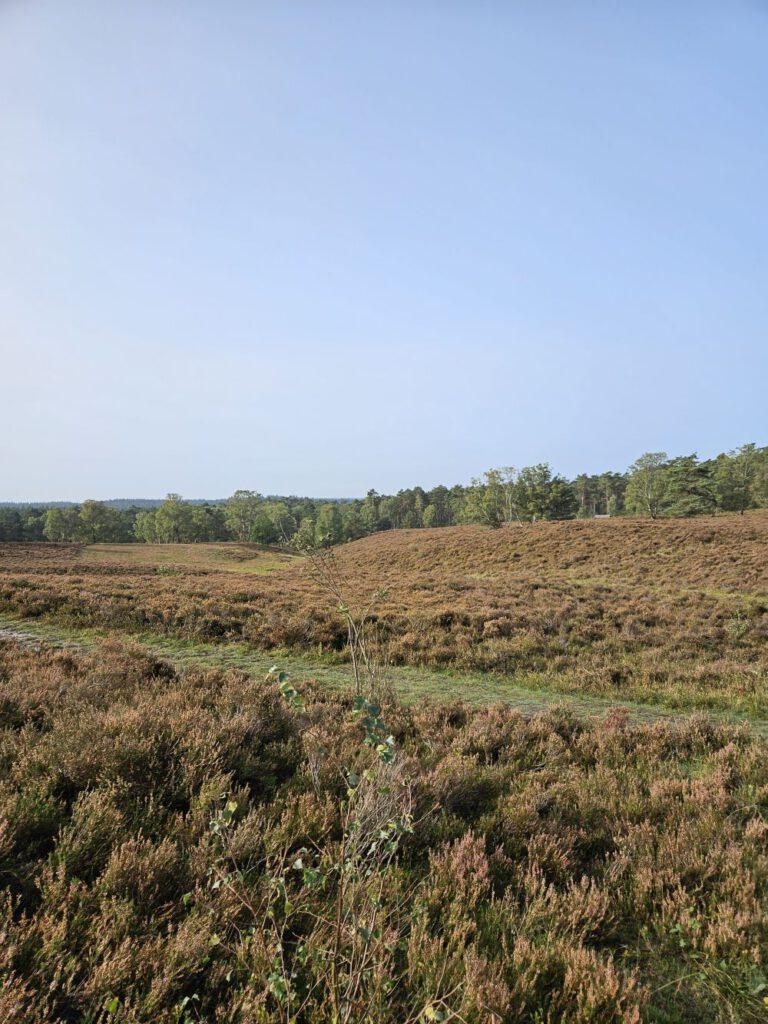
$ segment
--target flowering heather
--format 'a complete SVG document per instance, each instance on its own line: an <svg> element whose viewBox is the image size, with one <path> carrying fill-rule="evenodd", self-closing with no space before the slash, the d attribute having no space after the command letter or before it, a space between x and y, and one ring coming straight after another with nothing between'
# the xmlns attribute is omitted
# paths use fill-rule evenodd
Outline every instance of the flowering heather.
<svg viewBox="0 0 768 1024"><path fill-rule="evenodd" d="M287 702L276 683L218 671L178 673L127 645L110 644L92 654L35 650L0 642L0 873L3 892L0 956L0 1020L11 1022L228 1022L268 1024L287 1021L274 964L282 957L296 990L315 992L296 1024L331 1024L320 928L339 882L331 873L318 885L312 872L335 860L346 798L335 760L362 772L372 752L362 744L363 727L346 702L297 679L298 706ZM377 1024L406 1021L507 1022L760 1022L766 1017L768 931L768 760L764 743L747 732L694 719L675 726L632 726L618 713L606 721L580 722L561 709L529 720L502 705L474 711L461 704L406 707L388 703L381 712L392 732L402 774L409 779L413 827L402 836L395 855L378 862L376 884L386 926L365 982L380 997L359 1020ZM258 925L275 905L272 865L279 856L287 864L279 906L290 922L279 950L272 930ZM345 950L371 937L342 935ZM219 837L224 826L229 838L224 862ZM234 881L219 886L222 870Z"/></svg>

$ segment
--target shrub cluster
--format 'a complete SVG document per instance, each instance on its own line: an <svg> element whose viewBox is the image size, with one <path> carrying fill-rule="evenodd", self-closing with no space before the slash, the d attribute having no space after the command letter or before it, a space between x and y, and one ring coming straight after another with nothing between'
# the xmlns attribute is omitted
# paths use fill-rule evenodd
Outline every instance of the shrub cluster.
<svg viewBox="0 0 768 1024"><path fill-rule="evenodd" d="M349 715L351 703L300 683L301 707L291 707L276 684L218 671L178 673L134 649L112 644L91 655L34 650L0 642L0 875L3 893L0 927L0 1020L17 1023L206 1022L331 1024L331 1003L322 997L326 948L312 944L340 881L320 868L336 858L348 794L335 763L362 770L372 751L361 743L372 724ZM561 709L530 720L503 706L474 711L463 705L404 707L392 704L383 710L397 749L398 779L408 779L413 825L400 839L395 855L376 862L376 891L387 923L367 983L379 997L358 1020L376 1024L416 1021L661 1024L765 1020L768 937L768 762L765 745L747 733L693 719L682 727L631 726L618 714L608 721L580 722ZM317 993L297 1018L287 1016L281 986L287 977L296 990ZM280 912L290 921L278 949L275 929L263 925L275 912L275 863L281 864ZM357 931L347 943L371 941Z"/></svg>

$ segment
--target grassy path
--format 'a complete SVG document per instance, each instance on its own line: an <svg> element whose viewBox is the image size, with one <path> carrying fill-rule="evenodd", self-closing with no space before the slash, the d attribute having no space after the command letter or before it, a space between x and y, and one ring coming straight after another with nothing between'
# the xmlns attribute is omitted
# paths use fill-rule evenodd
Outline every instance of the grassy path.
<svg viewBox="0 0 768 1024"><path fill-rule="evenodd" d="M351 684L351 667L328 659L297 655L293 652L260 650L243 642L209 643L172 638L154 633L128 634L105 630L67 628L36 620L22 619L0 614L0 636L28 644L89 650L110 639L136 644L180 669L195 667L233 668L261 678L275 662L291 672L298 681L311 678L332 689L343 689ZM389 677L402 700L412 702L424 698L443 701L462 699L474 705L502 702L510 704L529 714L543 711L554 705L563 705L584 716L604 715L608 709L625 708L633 722L678 721L691 714L669 710L654 704L605 699L587 695L573 696L542 687L525 687L508 678L490 674L395 667L389 670ZM758 733L768 737L768 720L749 716L697 708L695 712L722 723L747 723Z"/></svg>

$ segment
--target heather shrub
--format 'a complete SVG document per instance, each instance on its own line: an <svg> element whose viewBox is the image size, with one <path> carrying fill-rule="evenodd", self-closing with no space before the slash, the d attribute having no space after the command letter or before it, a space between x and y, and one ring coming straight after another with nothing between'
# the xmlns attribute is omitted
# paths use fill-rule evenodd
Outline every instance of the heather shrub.
<svg viewBox="0 0 768 1024"><path fill-rule="evenodd" d="M463 704L371 707L294 680L288 700L279 680L260 681L236 672L190 670L182 675L132 648L109 645L92 654L56 654L2 642L0 662L5 714L0 734L0 1020L26 1022L301 1024L427 1022L577 1024L762 1021L768 1011L768 763L765 744L747 731L694 718L674 725L635 726L620 714L587 723L563 708L530 719L502 705L475 711ZM329 992L346 992L334 1008Z"/></svg>

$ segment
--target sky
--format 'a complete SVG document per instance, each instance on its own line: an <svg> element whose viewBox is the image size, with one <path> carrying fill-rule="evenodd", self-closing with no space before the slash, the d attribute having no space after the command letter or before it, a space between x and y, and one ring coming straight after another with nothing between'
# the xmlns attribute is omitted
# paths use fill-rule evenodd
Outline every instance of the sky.
<svg viewBox="0 0 768 1024"><path fill-rule="evenodd" d="M547 461L564 475L624 468L644 450L710 455L748 441L768 444L768 4L759 1L439 0L272 0L0 0L0 500L226 495L240 487L275 493L341 497L466 481L490 467Z"/></svg>

